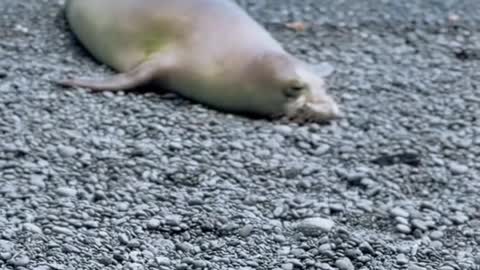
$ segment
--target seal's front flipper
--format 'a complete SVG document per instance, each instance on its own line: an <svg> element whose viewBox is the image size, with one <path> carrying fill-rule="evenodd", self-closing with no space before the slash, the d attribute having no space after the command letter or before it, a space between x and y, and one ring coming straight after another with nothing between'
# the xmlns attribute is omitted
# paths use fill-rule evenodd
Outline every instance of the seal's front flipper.
<svg viewBox="0 0 480 270"><path fill-rule="evenodd" d="M118 91L128 90L133 88L142 86L150 82L155 78L166 72L171 65L167 58L163 57L161 58L155 58L140 64L131 70L126 72L117 74L103 79L85 79L77 78L58 81L56 83L64 86L73 87L83 87L99 91L103 90Z"/></svg>

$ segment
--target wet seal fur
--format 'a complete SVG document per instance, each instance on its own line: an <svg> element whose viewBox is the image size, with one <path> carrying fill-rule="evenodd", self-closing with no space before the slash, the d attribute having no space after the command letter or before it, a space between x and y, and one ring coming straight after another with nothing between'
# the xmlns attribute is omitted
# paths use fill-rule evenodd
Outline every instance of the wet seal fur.
<svg viewBox="0 0 480 270"><path fill-rule="evenodd" d="M185 97L223 111L271 118L282 117L304 121L327 122L339 116L340 111L336 102L326 91L324 79L316 73L311 66L288 53L267 31L232 0L67 0L65 10L68 23L77 38L94 57L119 72L111 77L100 79L76 78L57 81L64 86L88 88L92 90L102 90L121 91L155 83L165 89L169 89Z"/></svg>

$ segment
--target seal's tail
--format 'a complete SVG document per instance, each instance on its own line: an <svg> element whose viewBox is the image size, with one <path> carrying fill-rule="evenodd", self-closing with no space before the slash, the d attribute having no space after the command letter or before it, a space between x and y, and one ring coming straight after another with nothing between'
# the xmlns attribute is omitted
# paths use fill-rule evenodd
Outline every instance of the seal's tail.
<svg viewBox="0 0 480 270"><path fill-rule="evenodd" d="M90 78L75 78L55 81L56 84L69 87L81 87L88 88L92 90L101 91L101 90L118 91L128 90L137 87L142 86L150 82L154 77L157 74L158 68L153 62L146 62L141 64L129 71L113 75L109 77L96 79Z"/></svg>
<svg viewBox="0 0 480 270"><path fill-rule="evenodd" d="M107 90L110 91L121 91L130 89L140 85L140 83L136 81L132 81L131 79L127 77L123 74L119 74L111 77L100 79L78 78L67 79L54 81L56 84L67 87L81 87L86 88L97 91Z"/></svg>

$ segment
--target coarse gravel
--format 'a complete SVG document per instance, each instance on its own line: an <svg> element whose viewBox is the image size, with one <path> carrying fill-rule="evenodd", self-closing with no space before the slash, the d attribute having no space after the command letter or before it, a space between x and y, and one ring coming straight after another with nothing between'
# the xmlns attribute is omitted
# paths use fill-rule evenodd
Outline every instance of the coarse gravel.
<svg viewBox="0 0 480 270"><path fill-rule="evenodd" d="M152 93L92 93L82 90L67 90L49 82L67 75L97 76L111 74L111 70L93 60L76 42L65 23L60 0L0 0L0 269L60 270L65 269L276 269L372 269L445 270L480 269L480 158L480 16L480 0L426 0L244 0L239 2L295 55L313 63L321 63L328 76L330 91L339 100L346 117L329 125L282 123L221 113L175 96ZM285 22L306 22L307 30L298 32L284 27Z"/></svg>

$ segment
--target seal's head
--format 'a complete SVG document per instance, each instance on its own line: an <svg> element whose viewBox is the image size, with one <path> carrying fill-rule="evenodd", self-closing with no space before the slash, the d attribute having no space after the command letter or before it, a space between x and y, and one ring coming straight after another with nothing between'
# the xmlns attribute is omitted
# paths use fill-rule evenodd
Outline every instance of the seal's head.
<svg viewBox="0 0 480 270"><path fill-rule="evenodd" d="M265 53L260 59L256 66L262 68L255 72L255 76L260 76L264 86L263 90L268 92L273 106L277 111L272 115L277 116L285 116L290 119L302 122L327 122L341 116L340 110L336 102L331 95L327 94L325 80L319 75L306 63L288 54L282 53Z"/></svg>

